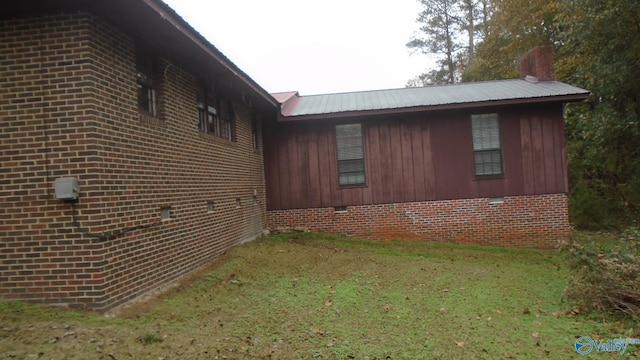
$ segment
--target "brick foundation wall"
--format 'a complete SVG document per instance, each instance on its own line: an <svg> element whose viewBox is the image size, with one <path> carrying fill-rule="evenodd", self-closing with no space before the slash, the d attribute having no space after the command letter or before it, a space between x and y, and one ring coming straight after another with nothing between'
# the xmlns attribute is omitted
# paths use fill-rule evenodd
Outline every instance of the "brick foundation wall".
<svg viewBox="0 0 640 360"><path fill-rule="evenodd" d="M322 208L275 210L267 212L269 229L305 227L311 230L341 234L349 236L380 240L419 240L449 242L455 243L544 249L557 248L568 240L570 233L568 214L568 201L566 193L543 195L508 197L499 200L484 198L372 205L356 206L349 206L346 211L337 211L333 208Z"/></svg>
<svg viewBox="0 0 640 360"><path fill-rule="evenodd" d="M156 59L158 82L159 115L155 117L141 116L137 108L135 50L136 40L91 14L77 13L35 18L0 21L0 216L0 298L66 305L74 307L105 310L167 285L208 262L233 245L255 238L266 226L265 192L262 150L253 148L251 133L251 109L234 101L236 141L229 141L199 132L196 102L197 80L189 71L169 62L160 53ZM75 205L54 199L53 180L64 176L76 177L79 181L80 199ZM161 222L161 207L171 207L171 219Z"/></svg>

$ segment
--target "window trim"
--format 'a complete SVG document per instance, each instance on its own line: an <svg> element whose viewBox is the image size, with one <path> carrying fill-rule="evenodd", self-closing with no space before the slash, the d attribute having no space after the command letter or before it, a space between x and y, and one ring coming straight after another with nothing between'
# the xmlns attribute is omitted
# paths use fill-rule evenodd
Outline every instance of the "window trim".
<svg viewBox="0 0 640 360"><path fill-rule="evenodd" d="M365 187L369 184L367 182L368 178L367 174L366 155L365 142L363 132L363 127L361 123L347 123L345 124L338 124L334 126L334 134L336 154L336 170L337 182L338 188L344 188ZM341 126L349 126L351 125L358 125L360 128L360 137L361 149L362 157L355 159L346 159L340 160L340 150L338 132L338 128ZM363 177L363 181L361 182L342 184L341 181L341 174L340 167L341 161L349 161L353 162L354 161L361 161L362 165L362 170L348 172L351 173L361 173Z"/></svg>
<svg viewBox="0 0 640 360"><path fill-rule="evenodd" d="M503 178L505 175L505 169L503 147L502 133L500 123L500 118L498 113L483 113L479 114L473 114L470 116L470 120L473 161L473 172L476 180ZM474 119L482 120L482 117L487 117L490 116L490 120L495 121L497 128L497 136L498 146L479 149L476 149L476 144L475 140L476 136L474 132ZM478 174L477 167L478 169L477 154L490 153L490 152L494 153L497 152L499 159L499 173ZM491 162L482 162L482 164L491 164Z"/></svg>

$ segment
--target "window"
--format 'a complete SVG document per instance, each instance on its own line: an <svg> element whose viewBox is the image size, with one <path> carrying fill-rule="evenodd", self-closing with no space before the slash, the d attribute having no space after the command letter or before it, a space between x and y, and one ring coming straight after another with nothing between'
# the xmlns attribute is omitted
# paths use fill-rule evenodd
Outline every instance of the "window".
<svg viewBox="0 0 640 360"><path fill-rule="evenodd" d="M498 117L498 114L480 114L471 116L474 158L475 175L479 177L492 176L499 176L503 174L502 161L502 155Z"/></svg>
<svg viewBox="0 0 640 360"><path fill-rule="evenodd" d="M155 85L153 60L147 56L138 54L137 59L137 68L136 70L138 107L140 111L152 116L157 116L157 97Z"/></svg>
<svg viewBox="0 0 640 360"><path fill-rule="evenodd" d="M199 127L200 131L220 137L229 140L235 140L233 132L233 121L234 117L233 108L231 101L218 99L211 91L203 88L198 91L198 99L197 103L199 118Z"/></svg>
<svg viewBox="0 0 640 360"><path fill-rule="evenodd" d="M228 140L234 140L232 134L232 119L234 119L233 106L232 101L226 100L228 101L221 101L220 104L221 111L220 118L220 131L219 136Z"/></svg>
<svg viewBox="0 0 640 360"><path fill-rule="evenodd" d="M366 183L366 177L361 124L346 124L344 125L336 125L336 135L337 153L339 186L362 185Z"/></svg>

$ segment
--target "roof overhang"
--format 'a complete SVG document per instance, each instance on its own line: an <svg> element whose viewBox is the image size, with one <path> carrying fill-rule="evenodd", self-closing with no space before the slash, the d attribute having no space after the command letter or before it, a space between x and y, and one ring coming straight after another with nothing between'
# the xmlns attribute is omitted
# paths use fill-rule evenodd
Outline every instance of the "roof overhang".
<svg viewBox="0 0 640 360"><path fill-rule="evenodd" d="M420 113L443 111L449 111L498 107L533 104L565 103L582 101L588 98L590 95L568 95L549 98L539 98L517 99L487 101L468 103L447 104L428 106L421 106L375 110L353 111L349 111L321 114L290 116L285 116L280 112L278 119L279 122L290 122L320 120L345 119L351 118L376 117L388 115L398 115Z"/></svg>
<svg viewBox="0 0 640 360"><path fill-rule="evenodd" d="M281 104L278 120L284 122L327 119L341 119L357 117L374 117L382 115L392 115L498 107L532 104L576 102L587 99L590 95L589 91L557 81L537 81L537 79L526 78L466 83L451 85L355 92L347 93L301 96L294 92L278 94L277 99Z"/></svg>
<svg viewBox="0 0 640 360"><path fill-rule="evenodd" d="M238 96L250 100L255 105L271 110L278 109L278 103L274 98L194 29L172 9L161 0L5 0L0 18L31 17L60 13L87 12L97 15L133 37L136 42L143 42L163 56L167 56L176 66L180 66L197 76L211 77Z"/></svg>

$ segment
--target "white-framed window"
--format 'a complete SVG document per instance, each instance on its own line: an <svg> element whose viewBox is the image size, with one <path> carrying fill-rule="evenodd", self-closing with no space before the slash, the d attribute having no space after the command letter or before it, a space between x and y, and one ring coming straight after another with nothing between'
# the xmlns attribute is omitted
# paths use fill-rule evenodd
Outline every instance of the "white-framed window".
<svg viewBox="0 0 640 360"><path fill-rule="evenodd" d="M335 130L336 134L337 160L339 186L345 186L362 185L366 184L366 177L364 153L364 146L362 134L362 127L360 123L350 124L336 125Z"/></svg>
<svg viewBox="0 0 640 360"><path fill-rule="evenodd" d="M493 113L489 114L477 114L471 116L472 131L474 160L474 169L476 177L491 177L503 175L502 146L501 148L500 130L498 118L498 114Z"/></svg>

